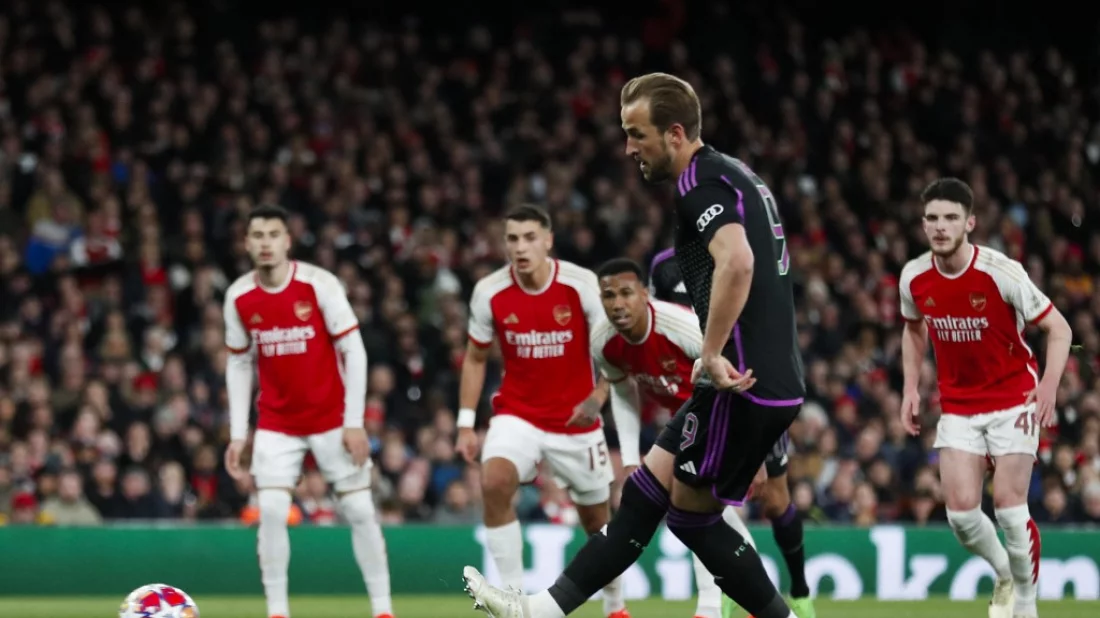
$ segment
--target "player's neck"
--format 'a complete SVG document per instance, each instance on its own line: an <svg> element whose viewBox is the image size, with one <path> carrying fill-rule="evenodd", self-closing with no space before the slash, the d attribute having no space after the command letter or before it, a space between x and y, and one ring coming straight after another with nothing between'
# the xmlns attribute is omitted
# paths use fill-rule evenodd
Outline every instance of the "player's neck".
<svg viewBox="0 0 1100 618"><path fill-rule="evenodd" d="M673 173L673 179L678 178L683 171L689 166L694 156L704 145L701 139L696 139L681 151L674 160Z"/></svg>
<svg viewBox="0 0 1100 618"><path fill-rule="evenodd" d="M524 289L531 292L537 292L544 289L551 275L552 270L551 259L547 257L535 270L528 274L524 274L514 270L516 278Z"/></svg>
<svg viewBox="0 0 1100 618"><path fill-rule="evenodd" d="M966 269L969 265L973 257L974 247L970 242L964 241L950 256L934 256L935 263L940 272L947 275L957 275Z"/></svg>
<svg viewBox="0 0 1100 618"><path fill-rule="evenodd" d="M258 283L265 288L280 288L286 281L289 275L290 265L289 260L282 263L268 268L256 268Z"/></svg>

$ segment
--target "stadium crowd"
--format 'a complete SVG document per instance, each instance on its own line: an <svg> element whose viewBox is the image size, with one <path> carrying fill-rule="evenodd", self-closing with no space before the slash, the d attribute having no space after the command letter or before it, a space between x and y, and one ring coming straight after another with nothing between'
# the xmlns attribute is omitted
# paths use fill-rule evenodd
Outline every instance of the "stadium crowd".
<svg viewBox="0 0 1100 618"><path fill-rule="evenodd" d="M589 267L622 254L643 263L669 243L670 195L646 185L622 152L618 93L626 78L651 70L670 70L692 82L704 102L704 139L758 169L780 199L800 295L800 321L810 398L792 432L791 476L797 507L814 522L936 522L944 519L931 433L909 440L901 429L897 275L903 262L924 250L917 193L929 179L952 174L971 182L978 200L977 240L1017 258L1072 323L1076 347L1058 397L1058 426L1044 433L1034 478L1032 511L1040 522L1100 524L1100 175L1099 85L1080 58L1043 46L1009 52L853 27L824 35L790 15L770 11L735 16L726 3L661 2L657 13L612 20L596 11L534 12L503 28L451 20L443 27L413 19L382 25L289 17L249 20L206 2L96 5L12 0L0 7L0 522L90 524L119 519L256 519L249 485L230 480L220 462L227 434L221 297L230 281L248 269L241 216L258 203L278 203L292 210L297 256L338 273L360 319L370 361L367 425L374 445L376 493L385 522L479 523L478 469L462 465L454 452L457 376L466 344L466 301L475 281L501 264L501 210L522 200L546 204L554 216L557 256ZM297 491L293 520L323 525L338 520L329 490L319 473L307 470ZM575 521L566 494L548 481L522 491L519 509L524 520ZM937 418L933 363L925 365L926 428ZM667 411L649 410L643 442L652 441Z"/></svg>

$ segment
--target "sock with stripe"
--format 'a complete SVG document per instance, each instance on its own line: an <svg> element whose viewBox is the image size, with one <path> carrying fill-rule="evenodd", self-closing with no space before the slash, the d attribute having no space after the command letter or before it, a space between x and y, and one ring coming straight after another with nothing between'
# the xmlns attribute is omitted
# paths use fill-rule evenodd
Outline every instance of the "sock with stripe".
<svg viewBox="0 0 1100 618"><path fill-rule="evenodd" d="M792 502L781 516L771 520L773 535L786 563L791 580L790 594L794 598L804 598L809 596L810 592L805 573L805 562L804 535L802 518Z"/></svg>
<svg viewBox="0 0 1100 618"><path fill-rule="evenodd" d="M996 518L1005 535L1005 547L1008 553L1010 569L1015 583L1016 609L1033 612L1036 600L1036 588L1039 572L1039 564L1041 553L1041 540L1038 528L1031 516L1027 504L1012 507L995 509Z"/></svg>

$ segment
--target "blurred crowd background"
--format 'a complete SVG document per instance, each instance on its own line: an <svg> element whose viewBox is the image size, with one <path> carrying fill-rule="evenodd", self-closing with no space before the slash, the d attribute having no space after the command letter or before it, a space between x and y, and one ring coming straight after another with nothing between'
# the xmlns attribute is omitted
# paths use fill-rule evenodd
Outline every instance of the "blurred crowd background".
<svg viewBox="0 0 1100 618"><path fill-rule="evenodd" d="M796 505L812 522L936 522L944 519L933 441L937 404L932 360L924 368L925 433L921 439L906 438L897 419L901 389L897 275L903 262L925 250L917 193L940 174L962 177L976 190L979 226L973 239L1016 257L1071 321L1077 345L1058 396L1058 427L1045 431L1034 477L1032 511L1040 522L1100 524L1100 87L1097 50L1066 32L1043 37L1043 24L1028 23L1029 48L939 17L932 28L909 23L844 24L767 2L638 2L632 10L511 8L506 23L454 15L367 21L313 12L247 15L231 1L82 3L10 0L0 5L0 520L9 524L92 524L116 519L255 520L250 486L228 479L221 462L227 431L221 298L229 282L248 269L241 216L257 203L279 203L292 211L295 256L337 272L361 321L370 361L367 425L375 447L376 496L385 522L478 523L479 470L461 464L453 450L458 373L465 347L466 302L475 281L503 263L500 212L521 200L545 204L554 216L557 256L589 267L624 254L642 263L671 242L668 188L647 187L623 153L617 96L625 79L652 70L669 70L691 81L703 99L703 140L746 161L768 181L779 199L794 260L810 398L792 433L791 478ZM306 469L292 518L304 525L339 521L329 489L317 472ZM524 520L575 521L567 496L549 481L523 490L517 501ZM651 442L669 411L647 410L644 442Z"/></svg>

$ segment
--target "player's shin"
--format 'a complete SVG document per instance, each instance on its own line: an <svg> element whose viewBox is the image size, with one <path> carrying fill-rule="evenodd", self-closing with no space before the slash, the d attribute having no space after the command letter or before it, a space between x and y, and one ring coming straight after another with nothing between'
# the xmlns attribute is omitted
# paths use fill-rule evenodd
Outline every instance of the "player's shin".
<svg viewBox="0 0 1100 618"><path fill-rule="evenodd" d="M697 606L694 614L696 618L721 618L722 592L716 583L713 576L702 563L698 556L693 556L693 562L696 584L698 589Z"/></svg>
<svg viewBox="0 0 1100 618"><path fill-rule="evenodd" d="M787 508L777 517L771 518L772 529L776 543L782 554L786 563L791 580L790 595L795 598L803 598L808 597L810 593L805 573L805 562L804 535L802 518L792 502L788 502Z"/></svg>
<svg viewBox="0 0 1100 618"><path fill-rule="evenodd" d="M257 545L259 561L269 616L289 616L288 585L288 572L290 556L290 547L287 521L291 505L291 496L288 489L259 489L258 494L259 520Z"/></svg>
<svg viewBox="0 0 1100 618"><path fill-rule="evenodd" d="M686 511L673 507L668 514L668 527L686 546L694 552L713 575L719 587L739 605L757 618L789 618L792 613L770 580L758 554L743 536L724 522L721 513L698 513Z"/></svg>
<svg viewBox="0 0 1100 618"><path fill-rule="evenodd" d="M999 578L1005 579L1011 576L1008 554L998 539L993 522L978 508L966 511L955 511L948 509L946 513L949 524L960 544L974 554L987 560Z"/></svg>
<svg viewBox="0 0 1100 618"><path fill-rule="evenodd" d="M339 503L341 511L351 529L353 553L362 574L370 598L373 616L393 614L387 551L385 541L377 518L372 496L369 488L357 491L352 491L341 496Z"/></svg>
<svg viewBox="0 0 1100 618"><path fill-rule="evenodd" d="M668 493L652 473L644 466L634 472L624 483L619 509L603 531L593 534L549 590L534 596L529 600L534 618L555 618L554 606L561 611L560 617L572 613L597 592L619 576L638 559L656 531L668 508Z"/></svg>
<svg viewBox="0 0 1100 618"><path fill-rule="evenodd" d="M1017 506L996 509L997 521L1004 531L1006 548L1012 576L1015 582L1016 604L1018 609L1034 607L1041 552L1041 542L1039 530L1030 515L1028 504L1022 504Z"/></svg>

